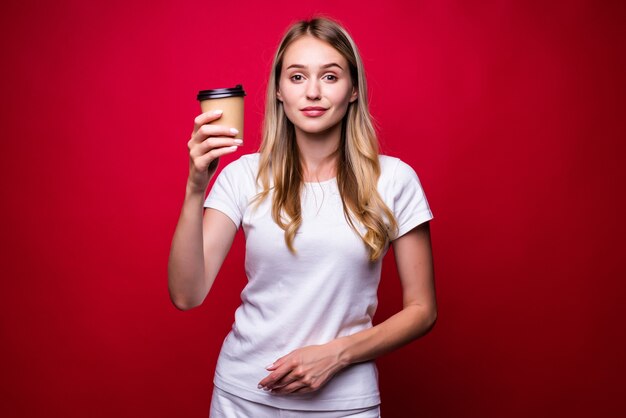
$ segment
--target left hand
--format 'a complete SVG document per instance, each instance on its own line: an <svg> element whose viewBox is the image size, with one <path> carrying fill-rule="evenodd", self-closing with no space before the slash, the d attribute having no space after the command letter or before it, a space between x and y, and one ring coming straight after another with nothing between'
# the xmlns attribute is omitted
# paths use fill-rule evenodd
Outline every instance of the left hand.
<svg viewBox="0 0 626 418"><path fill-rule="evenodd" d="M259 382L259 387L268 390L276 394L303 393L316 391L329 381L338 371L348 365L340 359L340 351L336 340L326 344L309 346L297 349L280 358L266 369L272 372L265 378Z"/></svg>

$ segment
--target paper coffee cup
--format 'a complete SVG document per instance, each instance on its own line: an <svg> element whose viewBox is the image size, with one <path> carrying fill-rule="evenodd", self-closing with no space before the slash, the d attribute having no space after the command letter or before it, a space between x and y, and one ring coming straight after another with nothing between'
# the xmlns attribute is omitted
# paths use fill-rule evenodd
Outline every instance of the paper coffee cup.
<svg viewBox="0 0 626 418"><path fill-rule="evenodd" d="M231 88L224 88L199 91L197 98L200 102L201 109L203 113L219 109L223 111L222 117L210 123L236 128L239 132L235 137L243 140L244 122L244 96L246 95L241 84Z"/></svg>

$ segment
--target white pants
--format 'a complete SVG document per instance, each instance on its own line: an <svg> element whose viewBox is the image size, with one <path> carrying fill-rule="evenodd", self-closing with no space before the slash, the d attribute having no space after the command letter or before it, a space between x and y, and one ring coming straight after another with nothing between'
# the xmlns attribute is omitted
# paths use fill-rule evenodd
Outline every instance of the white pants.
<svg viewBox="0 0 626 418"><path fill-rule="evenodd" d="M378 405L371 407L347 410L329 411L313 411L282 409L244 399L214 387L210 411L210 418L320 418L380 418L380 409Z"/></svg>

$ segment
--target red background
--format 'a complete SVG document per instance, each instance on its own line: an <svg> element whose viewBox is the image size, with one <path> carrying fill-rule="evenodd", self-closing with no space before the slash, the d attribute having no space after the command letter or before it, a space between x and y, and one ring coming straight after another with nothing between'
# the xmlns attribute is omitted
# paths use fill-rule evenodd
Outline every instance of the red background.
<svg viewBox="0 0 626 418"><path fill-rule="evenodd" d="M361 48L370 84L372 111L378 122L384 152L404 159L418 171L435 215L432 226L440 320L429 336L379 360L384 417L429 417L624 416L625 289L625 201L625 3L621 1L486 1L482 2L438 1L331 2L127 1L2 2L0 17L2 65L1 135L2 245L0 415L7 417L207 417L215 359L231 323L244 278L241 234L203 307L179 313L167 299L166 268L169 246L182 201L188 165L186 144L198 106L194 96L199 89L243 83L247 91L244 153L257 150L268 64L284 30L293 21L321 11L344 22ZM377 322L400 309L400 290L391 257L386 259Z"/></svg>

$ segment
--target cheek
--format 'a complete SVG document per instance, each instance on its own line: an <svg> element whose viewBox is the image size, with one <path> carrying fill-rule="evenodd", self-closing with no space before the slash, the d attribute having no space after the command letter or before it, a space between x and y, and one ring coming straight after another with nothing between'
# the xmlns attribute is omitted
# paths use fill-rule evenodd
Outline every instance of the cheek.
<svg viewBox="0 0 626 418"><path fill-rule="evenodd" d="M293 102L293 93L289 89L281 88L280 91L279 89L280 93L279 99L285 104L289 104Z"/></svg>
<svg viewBox="0 0 626 418"><path fill-rule="evenodd" d="M290 94L289 90L280 89L280 95L277 94L279 100L282 105L283 111L286 117L291 121L293 121L294 115L294 107L293 94Z"/></svg>
<svg viewBox="0 0 626 418"><path fill-rule="evenodd" d="M347 107L350 103L350 99L351 97L348 93L347 95L343 94L341 95L337 95L336 100L335 102L342 108L347 108Z"/></svg>
<svg viewBox="0 0 626 418"><path fill-rule="evenodd" d="M344 104L349 103L350 100L352 95L352 88L347 85L344 88L336 90L334 95L336 103L340 103Z"/></svg>
<svg viewBox="0 0 626 418"><path fill-rule="evenodd" d="M288 97L289 93L288 88L289 87L285 85L283 78L282 80L281 78L277 86L277 98L282 101L284 102Z"/></svg>

